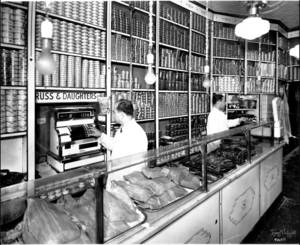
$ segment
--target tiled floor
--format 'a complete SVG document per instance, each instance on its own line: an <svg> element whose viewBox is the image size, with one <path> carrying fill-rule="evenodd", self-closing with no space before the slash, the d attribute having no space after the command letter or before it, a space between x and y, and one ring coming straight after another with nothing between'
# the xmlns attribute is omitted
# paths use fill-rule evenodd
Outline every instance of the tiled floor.
<svg viewBox="0 0 300 245"><path fill-rule="evenodd" d="M283 162L283 200L281 204L263 230L258 236L253 243L262 244L299 244L299 214L300 206L299 189L300 181L299 168L300 162L299 147L298 147L290 153L284 157Z"/></svg>

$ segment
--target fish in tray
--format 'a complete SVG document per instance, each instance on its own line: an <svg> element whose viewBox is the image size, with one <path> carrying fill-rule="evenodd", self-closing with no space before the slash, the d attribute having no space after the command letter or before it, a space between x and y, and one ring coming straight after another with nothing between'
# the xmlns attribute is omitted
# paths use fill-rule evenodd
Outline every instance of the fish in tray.
<svg viewBox="0 0 300 245"><path fill-rule="evenodd" d="M123 220L127 222L128 223L139 221L140 217L139 214L134 211L125 203L120 199L115 196L114 194L109 192L104 189L103 191L104 199L103 197L104 209L104 215L108 221L118 221Z"/></svg>
<svg viewBox="0 0 300 245"><path fill-rule="evenodd" d="M127 175L123 175L124 179L128 181L132 184L140 186L150 190L156 195L161 195L165 190L164 185L160 183L147 178L142 172L135 171Z"/></svg>
<svg viewBox="0 0 300 245"><path fill-rule="evenodd" d="M160 177L153 180L159 183L163 184L165 191L169 190L170 189L175 186L177 185L172 181L166 177Z"/></svg>
<svg viewBox="0 0 300 245"><path fill-rule="evenodd" d="M188 194L188 191L184 188L179 185L177 185L173 187L167 191L168 194L172 200L175 200L184 196Z"/></svg>
<svg viewBox="0 0 300 245"><path fill-rule="evenodd" d="M132 199L143 202L147 202L150 198L150 197L154 195L153 192L148 189L145 188L137 185L131 184L129 184L124 181L116 181L117 184L123 188Z"/></svg>
<svg viewBox="0 0 300 245"><path fill-rule="evenodd" d="M130 229L130 227L124 220L118 221L107 221L106 217L104 217L104 228L105 226L104 233L104 239L105 241L110 239Z"/></svg>
<svg viewBox="0 0 300 245"><path fill-rule="evenodd" d="M142 167L142 172L147 178L151 179L155 179L160 177L164 177L166 176L166 172L162 170L164 169L163 168L155 167L154 168L144 167L143 169Z"/></svg>
<svg viewBox="0 0 300 245"><path fill-rule="evenodd" d="M187 188L194 190L195 190L202 186L201 182L197 176L189 172L188 172L185 177L185 178L180 181L180 185Z"/></svg>
<svg viewBox="0 0 300 245"><path fill-rule="evenodd" d="M168 173L166 177L170 179L177 184L180 184L180 181L183 180L189 171L188 168L182 166L180 167L166 167L166 168L168 171Z"/></svg>

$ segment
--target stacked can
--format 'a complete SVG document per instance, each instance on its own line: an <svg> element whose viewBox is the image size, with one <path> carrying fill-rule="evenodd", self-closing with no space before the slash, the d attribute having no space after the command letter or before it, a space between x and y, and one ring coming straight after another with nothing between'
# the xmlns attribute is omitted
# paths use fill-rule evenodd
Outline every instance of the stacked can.
<svg viewBox="0 0 300 245"><path fill-rule="evenodd" d="M92 14L93 10L92 1L87 1L86 4L85 8L86 7L84 11L86 12L86 17L84 21L87 23L93 24L92 23Z"/></svg>
<svg viewBox="0 0 300 245"><path fill-rule="evenodd" d="M81 50L82 44L82 37L81 39L82 31L82 27L79 25L75 25L74 41L76 42L74 42L75 48L75 53L81 54L82 52L82 48Z"/></svg>
<svg viewBox="0 0 300 245"><path fill-rule="evenodd" d="M102 31L101 34L101 51L100 56L103 58L107 57L106 56L106 32Z"/></svg>
<svg viewBox="0 0 300 245"><path fill-rule="evenodd" d="M106 65L102 63L101 66L100 77L99 84L100 88L105 88L106 79L105 81L106 75Z"/></svg>
<svg viewBox="0 0 300 245"><path fill-rule="evenodd" d="M52 86L54 87L58 87L59 85L59 71L60 67L59 62L59 55L57 54L52 54L54 60L56 65L56 67L53 73L52 74Z"/></svg>
<svg viewBox="0 0 300 245"><path fill-rule="evenodd" d="M89 60L88 63L88 88L95 88L95 75L94 66L94 62L93 60ZM99 69L100 71L100 66Z"/></svg>
<svg viewBox="0 0 300 245"><path fill-rule="evenodd" d="M94 86L96 88L100 88L100 71L101 73L100 66L100 61L94 61L94 75L95 73Z"/></svg>
<svg viewBox="0 0 300 245"><path fill-rule="evenodd" d="M81 38L82 42L81 46L82 44L81 50L82 48L82 54L87 55L88 53L88 37L89 39L88 34L88 28L86 27L82 27Z"/></svg>
<svg viewBox="0 0 300 245"><path fill-rule="evenodd" d="M19 45L25 45L25 39L26 33L25 31L26 15L24 11L20 9L15 9L8 7L2 7L1 10L1 30L2 28L1 37L1 42L14 44Z"/></svg>
<svg viewBox="0 0 300 245"><path fill-rule="evenodd" d="M60 21L60 51L62 51L66 52L68 49L68 38L67 33L68 35L68 23L65 21ZM71 40L70 41L71 43Z"/></svg>
<svg viewBox="0 0 300 245"><path fill-rule="evenodd" d="M47 87L51 87L52 85L52 74L50 75L43 75L43 86Z"/></svg>
<svg viewBox="0 0 300 245"><path fill-rule="evenodd" d="M82 1L79 1L79 20L83 22L86 21L86 2Z"/></svg>
<svg viewBox="0 0 300 245"><path fill-rule="evenodd" d="M78 20L79 20L79 10L80 8L79 1L74 1L70 2L72 3L72 18Z"/></svg>
<svg viewBox="0 0 300 245"><path fill-rule="evenodd" d="M62 87L66 87L67 85L67 56L65 55L60 55L60 72L59 76L60 78L60 82L59 86Z"/></svg>
<svg viewBox="0 0 300 245"><path fill-rule="evenodd" d="M92 6L91 18L91 22L90 23L94 25L98 25L98 19L100 15L101 17L101 14L99 12L99 2L97 1L93 1L91 2Z"/></svg>
<svg viewBox="0 0 300 245"><path fill-rule="evenodd" d="M54 4L54 8L57 15L62 15L60 16L64 15L64 2L62 1L55 1Z"/></svg>
<svg viewBox="0 0 300 245"><path fill-rule="evenodd" d="M9 51L10 61L10 65L8 71L10 77L10 81L8 85L17 86L19 85L18 80L18 74L19 68L18 64L19 62L18 51L14 50L10 50L12 51Z"/></svg>
<svg viewBox="0 0 300 245"><path fill-rule="evenodd" d="M105 10L104 1L100 1L98 2L99 4L99 18L97 19L98 21L98 26L103 27L104 27L104 17L105 15L104 8Z"/></svg>
<svg viewBox="0 0 300 245"><path fill-rule="evenodd" d="M74 77L74 68L75 64L74 60L74 56L68 56L67 59L68 57L67 68L67 87L72 88L73 88L75 84Z"/></svg>
<svg viewBox="0 0 300 245"><path fill-rule="evenodd" d="M7 133L10 133L17 132L18 128L18 124L17 119L18 108L16 107L18 99L17 94L17 90L6 90L5 93L5 113L6 129Z"/></svg>
<svg viewBox="0 0 300 245"><path fill-rule="evenodd" d="M73 2L69 1L65 1L63 2L64 4L64 16L68 17L69 18L73 18L72 13L72 6Z"/></svg>
<svg viewBox="0 0 300 245"><path fill-rule="evenodd" d="M21 86L26 86L27 84L27 52L26 54L25 50L19 50L18 53L19 60L18 63L19 64L18 69L18 85Z"/></svg>
<svg viewBox="0 0 300 245"><path fill-rule="evenodd" d="M93 47L95 47L94 50L94 54L95 56L99 56L100 58L101 54L101 50L102 52L101 48L102 44L101 46L102 42L101 37L101 31L99 30L95 30L94 35L95 46Z"/></svg>
<svg viewBox="0 0 300 245"><path fill-rule="evenodd" d="M1 95L0 99L1 105L0 104L1 110L1 134L4 133L6 133L6 108L5 101L6 103L5 94L5 90L2 90L1 88Z"/></svg>
<svg viewBox="0 0 300 245"><path fill-rule="evenodd" d="M74 53L75 51L75 47L74 43L75 37L75 25L72 23L68 23L67 38L67 52Z"/></svg>
<svg viewBox="0 0 300 245"><path fill-rule="evenodd" d="M94 30L93 28L89 28L88 31L88 55L93 56L95 53L95 39Z"/></svg>
<svg viewBox="0 0 300 245"><path fill-rule="evenodd" d="M27 129L27 91L25 90L18 90L17 93L17 112L18 116L17 119L18 131L26 131Z"/></svg>
<svg viewBox="0 0 300 245"><path fill-rule="evenodd" d="M76 88L80 88L82 86L81 83L81 57L75 57L75 86Z"/></svg>
<svg viewBox="0 0 300 245"><path fill-rule="evenodd" d="M52 20L53 26L53 32L52 45L52 49L55 50L59 50L60 48L60 21L56 19L54 19Z"/></svg>
<svg viewBox="0 0 300 245"><path fill-rule="evenodd" d="M87 88L88 86L88 71L89 61L86 59L84 59L82 63L82 80L81 78L82 84L82 88Z"/></svg>
<svg viewBox="0 0 300 245"><path fill-rule="evenodd" d="M1 86L3 85L5 86L10 84L9 79L10 81L10 76L9 72L10 62L9 51L4 49L2 49L1 52L1 64L2 64L0 68L1 70L0 69Z"/></svg>
<svg viewBox="0 0 300 245"><path fill-rule="evenodd" d="M36 18L36 32L35 37L36 35L35 41L37 49L38 48L42 48L41 32L41 23L43 22L44 18L42 15L37 15Z"/></svg>
<svg viewBox="0 0 300 245"><path fill-rule="evenodd" d="M24 30L26 21L25 20L26 16L24 11L20 9L14 9L14 28L13 32L14 44L21 45L25 45L25 41L26 37L25 32Z"/></svg>
<svg viewBox="0 0 300 245"><path fill-rule="evenodd" d="M42 74L40 73L39 72L36 68L35 71L35 86L41 86L43 85L42 78ZM41 53L42 52L36 51L35 54L35 60L37 60Z"/></svg>

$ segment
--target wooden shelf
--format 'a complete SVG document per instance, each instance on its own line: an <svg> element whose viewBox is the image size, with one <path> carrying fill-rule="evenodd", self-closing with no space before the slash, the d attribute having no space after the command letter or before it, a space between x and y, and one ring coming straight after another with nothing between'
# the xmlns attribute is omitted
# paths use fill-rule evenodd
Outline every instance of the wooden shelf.
<svg viewBox="0 0 300 245"><path fill-rule="evenodd" d="M1 86L1 90L27 90L27 86Z"/></svg>
<svg viewBox="0 0 300 245"><path fill-rule="evenodd" d="M119 34L125 36L130 37L130 34L125 33L118 31L112 30L111 33L114 34L112 33L117 34ZM144 38L136 36L132 36L133 38L142 40L148 42L149 42L149 39ZM155 40L152 40L152 43L155 44Z"/></svg>
<svg viewBox="0 0 300 245"><path fill-rule="evenodd" d="M160 42L159 43L160 45L168 47L175 49L176 49L188 52L190 50L182 48L174 46Z"/></svg>
<svg viewBox="0 0 300 245"><path fill-rule="evenodd" d="M61 91L59 90L68 91L84 91L101 92L106 92L106 90L102 88L77 88L61 87L49 87L41 86L37 86L36 89L37 90L41 91L46 90Z"/></svg>
<svg viewBox="0 0 300 245"><path fill-rule="evenodd" d="M1 134L1 139L6 138L17 137L26 136L27 134L27 132L16 132L14 133L7 133Z"/></svg>
<svg viewBox="0 0 300 245"><path fill-rule="evenodd" d="M238 39L234 39L219 37L214 37L212 38L218 39L230 41L234 41L236 42L240 41Z"/></svg>
<svg viewBox="0 0 300 245"><path fill-rule="evenodd" d="M170 119L183 117L187 117L189 115L182 115L178 116L173 116L167 117L159 118L159 120L165 120Z"/></svg>
<svg viewBox="0 0 300 245"><path fill-rule="evenodd" d="M160 67L158 68L164 70L169 70L181 72L189 72L186 70L182 70L174 68Z"/></svg>
<svg viewBox="0 0 300 245"><path fill-rule="evenodd" d="M22 50L25 49L25 46L18 45L5 43L1 43L1 48L10 48Z"/></svg>
<svg viewBox="0 0 300 245"><path fill-rule="evenodd" d="M126 61L112 60L110 61L113 63L123 64L130 65L130 62ZM133 63L131 64L135 66L148 67L148 65L147 64Z"/></svg>
<svg viewBox="0 0 300 245"><path fill-rule="evenodd" d="M206 36L206 34L196 30L192 29L192 33L193 32L200 34L204 36Z"/></svg>
<svg viewBox="0 0 300 245"><path fill-rule="evenodd" d="M171 23L175 25L179 26L185 29L189 29L189 27L183 25L178 23L162 17L159 17L160 19Z"/></svg>

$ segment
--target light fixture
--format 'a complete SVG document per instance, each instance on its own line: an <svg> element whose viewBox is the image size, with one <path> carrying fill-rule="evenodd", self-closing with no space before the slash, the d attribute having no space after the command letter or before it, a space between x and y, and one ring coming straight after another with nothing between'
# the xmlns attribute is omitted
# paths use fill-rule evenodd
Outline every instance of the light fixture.
<svg viewBox="0 0 300 245"><path fill-rule="evenodd" d="M270 24L268 20L264 20L258 15L260 14L262 9L266 6L267 2L268 1L247 1L246 3L248 7L248 9L249 17L244 20L235 27L235 35L244 39L251 40L255 39L269 32L270 28Z"/></svg>
<svg viewBox="0 0 300 245"><path fill-rule="evenodd" d="M151 52L152 48L152 39L153 35L152 32L153 23L152 18L153 0L150 0L149 3L149 49L147 57L148 69L147 73L145 77L145 82L150 85L154 84L156 79L155 75L153 72L152 65L154 62L154 56Z"/></svg>
<svg viewBox="0 0 300 245"><path fill-rule="evenodd" d="M53 30L53 26L51 22L49 21L48 17L48 13L50 9L50 1L46 1L46 17L44 21L42 22L41 27L42 47L42 51L36 62L36 68L40 73L44 75L48 75L52 74L55 70L56 68L56 64L52 56L51 51L52 38Z"/></svg>
<svg viewBox="0 0 300 245"><path fill-rule="evenodd" d="M211 84L211 82L209 78L209 73L208 56L209 45L208 38L208 0L206 0L206 37L205 56L205 65L204 69L205 77L202 84L204 88L209 88Z"/></svg>
<svg viewBox="0 0 300 245"><path fill-rule="evenodd" d="M297 58L298 60L299 58L299 44L294 47L295 48L290 49L290 53L289 51L291 57L292 56L293 56Z"/></svg>

